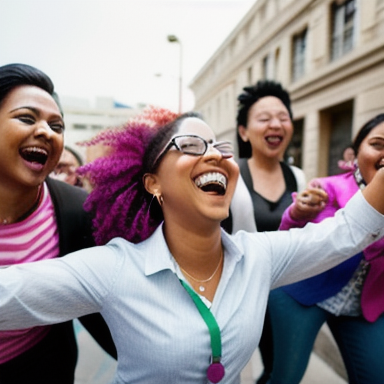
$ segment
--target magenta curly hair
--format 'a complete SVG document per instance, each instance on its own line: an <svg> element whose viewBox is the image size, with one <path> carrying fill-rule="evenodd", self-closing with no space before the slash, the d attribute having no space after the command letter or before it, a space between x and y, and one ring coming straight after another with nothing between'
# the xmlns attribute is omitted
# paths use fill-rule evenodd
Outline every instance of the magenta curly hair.
<svg viewBox="0 0 384 384"><path fill-rule="evenodd" d="M102 132L94 138L80 145L89 146L101 144L110 148L108 154L78 169L79 174L87 176L93 187L92 191L85 202L84 208L93 214L94 237L97 245L105 244L114 237L122 237L132 242L136 243L144 240L150 236L162 221L162 213L159 209L154 214L151 205L155 205L156 199L145 190L142 179L144 174L151 170L150 159L157 154L148 153L149 146L153 151L154 145L150 142L156 142L157 153L159 153L164 142L172 133L170 128L166 138L162 139L164 128L176 119L178 115L166 109L152 107L120 127L106 130Z"/></svg>

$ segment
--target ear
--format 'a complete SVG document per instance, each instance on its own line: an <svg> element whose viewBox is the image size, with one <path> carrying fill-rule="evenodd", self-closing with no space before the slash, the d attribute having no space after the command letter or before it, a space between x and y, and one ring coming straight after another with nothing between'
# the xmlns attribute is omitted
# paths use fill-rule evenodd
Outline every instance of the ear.
<svg viewBox="0 0 384 384"><path fill-rule="evenodd" d="M242 125L239 125L238 130L239 135L244 142L248 142L249 141L248 136L248 132L247 128Z"/></svg>
<svg viewBox="0 0 384 384"><path fill-rule="evenodd" d="M155 174L147 173L143 176L143 182L144 186L148 193L152 194L153 195L157 194L161 194L161 189L157 179L157 177Z"/></svg>

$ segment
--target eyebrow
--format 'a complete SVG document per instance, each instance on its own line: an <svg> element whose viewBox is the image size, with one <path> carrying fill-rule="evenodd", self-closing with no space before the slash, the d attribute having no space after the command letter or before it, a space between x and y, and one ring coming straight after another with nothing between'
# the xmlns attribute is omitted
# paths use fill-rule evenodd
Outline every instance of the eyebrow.
<svg viewBox="0 0 384 384"><path fill-rule="evenodd" d="M41 113L39 111L39 110L33 107L29 106L20 106L22 107L18 107L10 111L10 112L14 112L19 110L22 109L28 109L36 113L37 114Z"/></svg>
<svg viewBox="0 0 384 384"><path fill-rule="evenodd" d="M40 117L41 113L40 109L31 106L25 105L27 106L21 106L14 109L9 112L12 113L22 109L27 109L33 112ZM55 118L58 119L59 119L64 122L62 115L59 113L60 114L55 114Z"/></svg>

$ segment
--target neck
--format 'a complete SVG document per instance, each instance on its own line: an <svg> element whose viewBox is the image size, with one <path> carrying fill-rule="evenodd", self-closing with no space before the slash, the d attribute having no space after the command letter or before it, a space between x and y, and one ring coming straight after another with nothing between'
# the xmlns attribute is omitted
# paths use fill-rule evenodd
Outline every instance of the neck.
<svg viewBox="0 0 384 384"><path fill-rule="evenodd" d="M11 188L0 188L0 225L14 223L22 220L30 215L37 208L40 198L42 189L42 185L21 190L14 190Z"/></svg>
<svg viewBox="0 0 384 384"><path fill-rule="evenodd" d="M194 231L183 226L166 223L164 226L164 234L169 248L172 254L181 267L185 269L191 274L199 276L199 271L208 275L207 271L211 271L209 268L213 266L216 267L221 255L221 251L222 247L221 242L221 232L219 224L212 232L202 231Z"/></svg>
<svg viewBox="0 0 384 384"><path fill-rule="evenodd" d="M224 262L220 262L223 250L222 248L220 222L214 222L209 220L186 220L184 216L183 220L172 217L164 220L164 235L169 249L175 260L179 266L185 278L199 294L203 295L212 302L219 283ZM196 280L204 281L208 279L208 281L202 284ZM202 290L201 286L205 287ZM196 221L198 224L193 223Z"/></svg>
<svg viewBox="0 0 384 384"><path fill-rule="evenodd" d="M267 171L272 171L278 169L280 169L280 159L277 157L269 157L263 156L258 153L253 153L251 158L248 161L249 166L253 168L261 169Z"/></svg>

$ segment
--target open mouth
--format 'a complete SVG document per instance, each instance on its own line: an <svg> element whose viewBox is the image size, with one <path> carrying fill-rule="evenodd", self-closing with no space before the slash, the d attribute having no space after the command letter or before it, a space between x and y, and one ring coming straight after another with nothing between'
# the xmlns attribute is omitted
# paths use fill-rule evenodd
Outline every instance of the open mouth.
<svg viewBox="0 0 384 384"><path fill-rule="evenodd" d="M384 167L384 158L381 158L380 161L379 160L377 164L376 162L376 168L377 170Z"/></svg>
<svg viewBox="0 0 384 384"><path fill-rule="evenodd" d="M222 174L217 172L211 172L198 176L194 181L196 186L205 192L213 192L216 194L221 196L225 194L227 185L227 181L226 177Z"/></svg>
<svg viewBox="0 0 384 384"><path fill-rule="evenodd" d="M29 148L24 148L20 150L20 154L22 158L28 162L33 163L37 163L42 165L46 165L45 164L48 158L48 152L45 150L41 148L35 147L27 147Z"/></svg>
<svg viewBox="0 0 384 384"><path fill-rule="evenodd" d="M272 145L278 145L283 141L283 137L282 136L278 136L274 135L272 136L266 136L265 139L267 142L268 143Z"/></svg>

